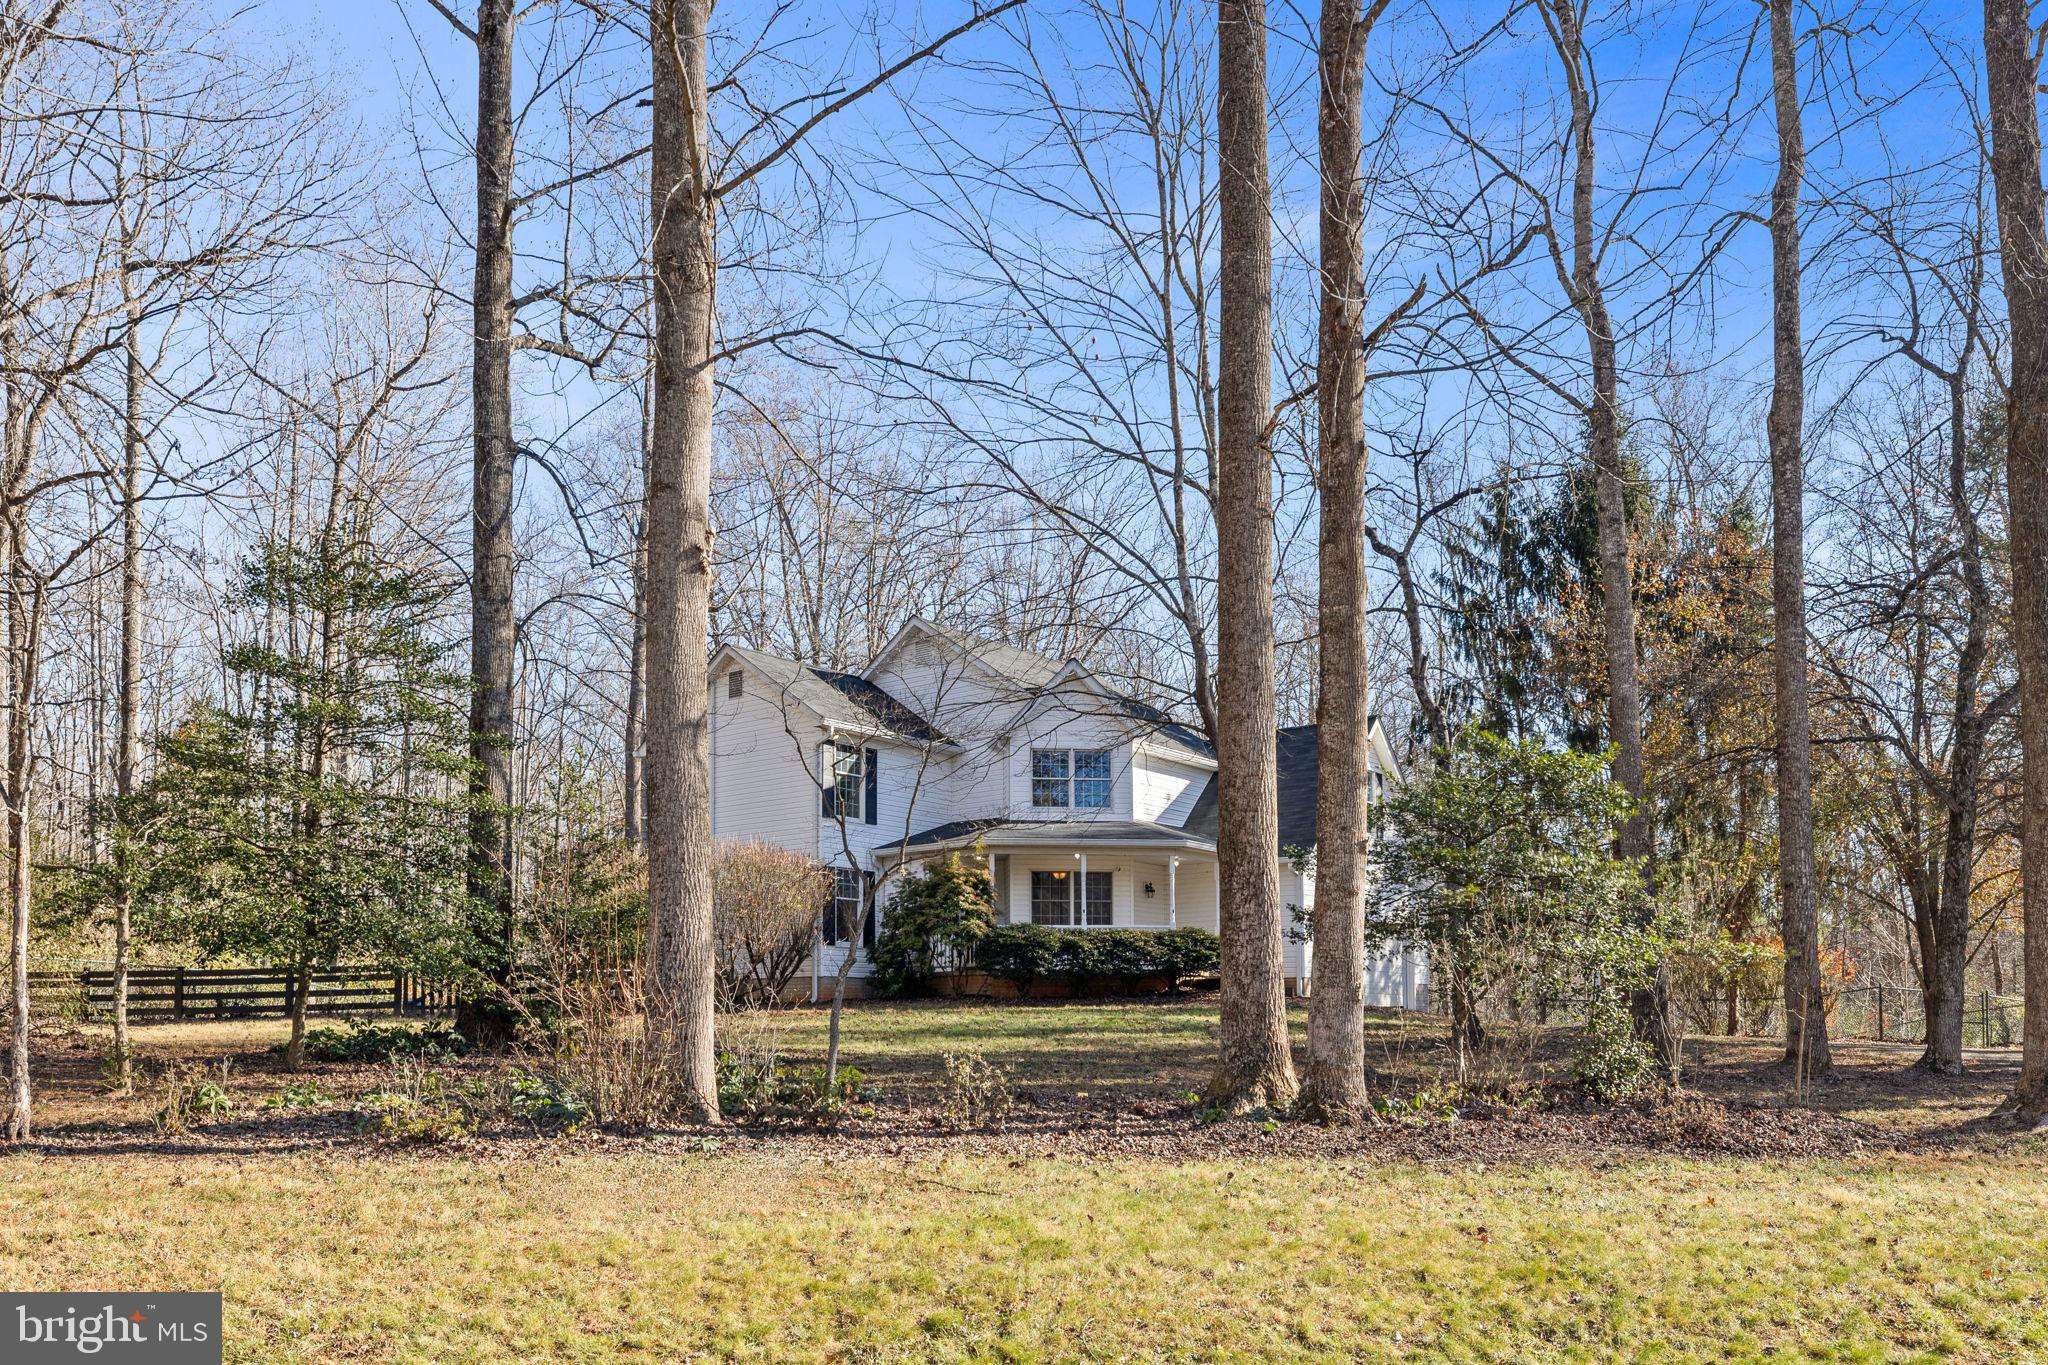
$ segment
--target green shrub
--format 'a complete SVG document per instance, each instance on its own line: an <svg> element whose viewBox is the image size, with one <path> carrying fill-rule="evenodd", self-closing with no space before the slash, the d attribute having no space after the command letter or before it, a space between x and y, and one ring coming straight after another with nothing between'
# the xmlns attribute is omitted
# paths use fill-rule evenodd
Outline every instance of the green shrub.
<svg viewBox="0 0 2048 1365"><path fill-rule="evenodd" d="M1037 924L996 927L983 939L977 954L977 963L988 973L1027 986L1037 980L1057 977L1063 932Z"/></svg>
<svg viewBox="0 0 2048 1365"><path fill-rule="evenodd" d="M716 1058L716 1077L720 1110L726 1116L750 1116L764 1111L773 1101L780 1065L773 1052L751 1050L743 1053L721 1051Z"/></svg>
<svg viewBox="0 0 2048 1365"><path fill-rule="evenodd" d="M1581 1089L1594 1099L1610 1103L1634 1096L1649 1087L1657 1078L1656 1060L1648 1044L1634 1035L1630 1014L1612 995L1602 995L1589 1004L1587 1026L1582 1033L1573 1062L1573 1078Z"/></svg>
<svg viewBox="0 0 2048 1365"><path fill-rule="evenodd" d="M467 1040L450 1026L371 1025L352 1020L344 1028L324 1027L308 1029L305 1040L307 1056L313 1060L335 1062L384 1063L402 1058L441 1059L460 1055L468 1050ZM282 1045L273 1050L282 1054Z"/></svg>
<svg viewBox="0 0 2048 1365"><path fill-rule="evenodd" d="M883 995L904 995L927 987L937 968L936 954L943 948L964 952L982 940L992 928L991 886L980 858L970 861L956 852L903 880L892 899L873 953L873 987Z"/></svg>
<svg viewBox="0 0 2048 1365"><path fill-rule="evenodd" d="M1220 941L1216 933L1196 928L1181 928L1149 934L1163 971L1169 978L1170 987L1177 990L1186 977L1214 973L1220 969Z"/></svg>
<svg viewBox="0 0 2048 1365"><path fill-rule="evenodd" d="M782 1074L775 1092L775 1109L788 1116L815 1121L828 1119L868 1098L865 1076L858 1068L840 1065L835 1081L827 1086L825 1066L817 1065L787 1069Z"/></svg>
<svg viewBox="0 0 2048 1365"><path fill-rule="evenodd" d="M314 1079L288 1083L277 1094L266 1101L266 1108L283 1110L320 1107L330 1102L332 1097L321 1089Z"/></svg>
<svg viewBox="0 0 2048 1365"><path fill-rule="evenodd" d="M977 959L984 971L1025 986L1042 979L1075 982L1093 978L1130 982L1163 976L1175 990L1186 976L1215 970L1220 960L1220 941L1210 931L1188 928L1163 931L1127 929L1058 929L1040 925L1015 925L993 929L981 941Z"/></svg>

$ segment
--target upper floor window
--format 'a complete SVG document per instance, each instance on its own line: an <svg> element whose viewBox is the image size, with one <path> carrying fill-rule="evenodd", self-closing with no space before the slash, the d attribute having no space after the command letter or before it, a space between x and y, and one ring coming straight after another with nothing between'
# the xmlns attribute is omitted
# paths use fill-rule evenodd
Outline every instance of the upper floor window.
<svg viewBox="0 0 2048 1365"><path fill-rule="evenodd" d="M824 759L827 767L822 786L821 814L825 817L872 824L877 823L877 788L878 756L875 749L835 743L824 745Z"/></svg>
<svg viewBox="0 0 2048 1365"><path fill-rule="evenodd" d="M1109 750L1034 748L1032 752L1032 806L1047 808L1102 809L1109 807L1112 782Z"/></svg>

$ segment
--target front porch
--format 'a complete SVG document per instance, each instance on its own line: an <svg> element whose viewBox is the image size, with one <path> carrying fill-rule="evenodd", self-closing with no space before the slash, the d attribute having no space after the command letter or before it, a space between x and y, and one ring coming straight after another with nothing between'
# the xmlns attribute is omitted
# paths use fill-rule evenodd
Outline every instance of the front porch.
<svg viewBox="0 0 2048 1365"><path fill-rule="evenodd" d="M961 821L911 838L899 849L877 850L884 857L899 855L907 862L924 862L949 853L971 854L984 859L993 890L995 917L999 924L1037 924L1059 928L1165 929L1186 927L1218 929L1215 850L1211 840L1170 826L1140 821L1082 820Z"/></svg>
<svg viewBox="0 0 2048 1365"><path fill-rule="evenodd" d="M875 851L880 870L927 862L954 853L983 860L993 888L995 921L1000 925L1036 925L1063 930L1220 930L1216 855L1212 841L1175 827L1132 821L1029 820L957 822ZM1314 948L1306 933L1315 890L1313 872L1281 861L1281 899L1287 917L1282 972L1289 995L1308 995ZM1419 1010L1428 1006L1427 955L1396 943L1367 958L1366 1005ZM941 983L942 993L1015 995L1015 987L983 977L970 962L961 962L954 981ZM825 945L813 958L821 969L816 980L828 983L849 945ZM861 951L851 974L864 986L868 967ZM889 894L884 890L878 914L886 922ZM1049 985L1036 994L1071 994Z"/></svg>

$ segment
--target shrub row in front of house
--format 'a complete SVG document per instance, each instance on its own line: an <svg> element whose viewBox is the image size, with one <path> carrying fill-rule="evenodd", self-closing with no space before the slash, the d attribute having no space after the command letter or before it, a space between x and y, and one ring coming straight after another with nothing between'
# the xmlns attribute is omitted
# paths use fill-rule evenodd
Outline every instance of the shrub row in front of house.
<svg viewBox="0 0 2048 1365"><path fill-rule="evenodd" d="M1037 981L1136 981L1163 979L1173 989L1186 977L1213 972L1219 967L1220 945L1215 933L1193 928L1168 930L1092 929L1059 929L1035 924L993 927L975 945L975 964L980 970L1027 987Z"/></svg>

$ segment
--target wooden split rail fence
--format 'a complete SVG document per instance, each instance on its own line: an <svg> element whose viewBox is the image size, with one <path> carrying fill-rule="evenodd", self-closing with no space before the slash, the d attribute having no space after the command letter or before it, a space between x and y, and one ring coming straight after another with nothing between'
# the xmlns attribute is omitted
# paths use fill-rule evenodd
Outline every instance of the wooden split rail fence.
<svg viewBox="0 0 2048 1365"><path fill-rule="evenodd" d="M290 1013L300 984L294 973L266 968L146 967L129 972L129 1018L136 1023L259 1017L287 1017ZM454 1009L454 987L399 970L370 967L342 967L312 972L306 1012L316 1015L359 1013L434 1014ZM30 992L80 994L88 1017L111 1016L115 978L112 971L88 968L82 971L31 973Z"/></svg>

